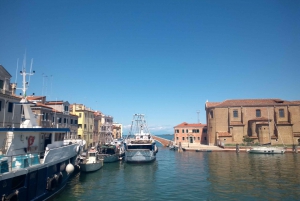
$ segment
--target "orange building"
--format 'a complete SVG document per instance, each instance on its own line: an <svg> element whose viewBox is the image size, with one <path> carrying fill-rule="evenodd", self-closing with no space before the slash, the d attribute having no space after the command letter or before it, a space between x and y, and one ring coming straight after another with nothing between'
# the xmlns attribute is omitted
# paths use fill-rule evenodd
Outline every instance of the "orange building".
<svg viewBox="0 0 300 201"><path fill-rule="evenodd" d="M175 144L179 145L179 143L187 145L192 144L206 144L208 143L207 134L207 129L206 124L196 123L191 124L184 122L174 127L174 140Z"/></svg>

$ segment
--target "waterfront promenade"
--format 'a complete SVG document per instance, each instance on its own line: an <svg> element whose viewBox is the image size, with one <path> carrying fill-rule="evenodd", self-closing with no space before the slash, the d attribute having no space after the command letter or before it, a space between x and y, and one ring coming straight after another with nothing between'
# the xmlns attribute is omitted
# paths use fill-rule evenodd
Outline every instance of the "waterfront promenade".
<svg viewBox="0 0 300 201"><path fill-rule="evenodd" d="M222 152L236 152L236 147L234 146L225 146L224 148L222 147L216 146L206 145L195 143L182 143L181 145L184 150L187 151L191 151L210 152L212 151L217 152L215 151ZM174 142L171 140L156 136L153 136L153 138L164 146L168 146ZM239 146L239 152L248 152L246 151L252 147L250 146ZM294 153L293 149L289 147L286 149L286 153ZM299 148L298 146L298 150L299 152Z"/></svg>
<svg viewBox="0 0 300 201"><path fill-rule="evenodd" d="M202 152L208 151L212 151L217 152L215 151L222 152L236 152L236 147L232 146L225 146L224 148L216 146L212 146L199 144L192 144L184 143L183 142L182 147L185 151L204 151ZM239 148L239 152L247 152L247 150L251 148L251 146L240 146ZM293 149L288 147L285 153L294 153ZM299 152L299 148L298 146L298 150Z"/></svg>

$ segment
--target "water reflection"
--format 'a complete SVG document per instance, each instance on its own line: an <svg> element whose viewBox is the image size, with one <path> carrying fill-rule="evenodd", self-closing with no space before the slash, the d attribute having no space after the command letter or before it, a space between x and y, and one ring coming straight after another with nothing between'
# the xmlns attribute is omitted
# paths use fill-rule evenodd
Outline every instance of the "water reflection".
<svg viewBox="0 0 300 201"><path fill-rule="evenodd" d="M209 169L210 175L209 180L211 184L210 191L214 192L211 198L222 198L234 200L239 200L242 198L248 200L254 199L259 200L274 200L287 199L296 200L300 195L299 191L294 192L295 189L299 190L298 184L299 180L299 171L300 166L298 161L298 156L291 154L273 155L238 153L240 154L232 153L221 153L217 154L212 154L209 158Z"/></svg>
<svg viewBox="0 0 300 201"><path fill-rule="evenodd" d="M96 172L87 174L79 173L72 178L63 192L54 198L54 200L120 200L124 201L129 200L298 200L300 196L299 177L300 165L299 154L265 155L241 153L215 152L175 152L160 146L156 162L145 164L129 164L121 162L115 163L105 163L102 169Z"/></svg>

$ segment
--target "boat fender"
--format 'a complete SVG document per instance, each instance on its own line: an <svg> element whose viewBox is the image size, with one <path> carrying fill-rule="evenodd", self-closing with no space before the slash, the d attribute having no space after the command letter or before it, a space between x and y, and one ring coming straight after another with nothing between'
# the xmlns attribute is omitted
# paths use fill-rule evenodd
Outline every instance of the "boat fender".
<svg viewBox="0 0 300 201"><path fill-rule="evenodd" d="M73 165L70 163L66 166L66 172L69 174L73 173L74 169L75 169Z"/></svg>
<svg viewBox="0 0 300 201"><path fill-rule="evenodd" d="M6 197L4 193L4 196L3 194L2 201L16 201L20 199L18 199L18 195L19 191L17 189L16 191L7 196Z"/></svg>
<svg viewBox="0 0 300 201"><path fill-rule="evenodd" d="M59 185L61 184L63 179L63 175L61 171L58 175L55 175L58 186Z"/></svg>

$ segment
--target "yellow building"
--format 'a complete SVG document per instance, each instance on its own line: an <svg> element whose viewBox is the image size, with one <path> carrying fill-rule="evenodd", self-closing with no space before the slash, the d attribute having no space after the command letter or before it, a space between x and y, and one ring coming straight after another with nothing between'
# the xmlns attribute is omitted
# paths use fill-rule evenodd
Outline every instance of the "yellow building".
<svg viewBox="0 0 300 201"><path fill-rule="evenodd" d="M94 111L82 104L75 104L77 103L70 105L70 109L71 113L77 115L78 117L78 137L85 140L86 141L86 145L90 147L91 146L93 145L93 141L94 125Z"/></svg>

